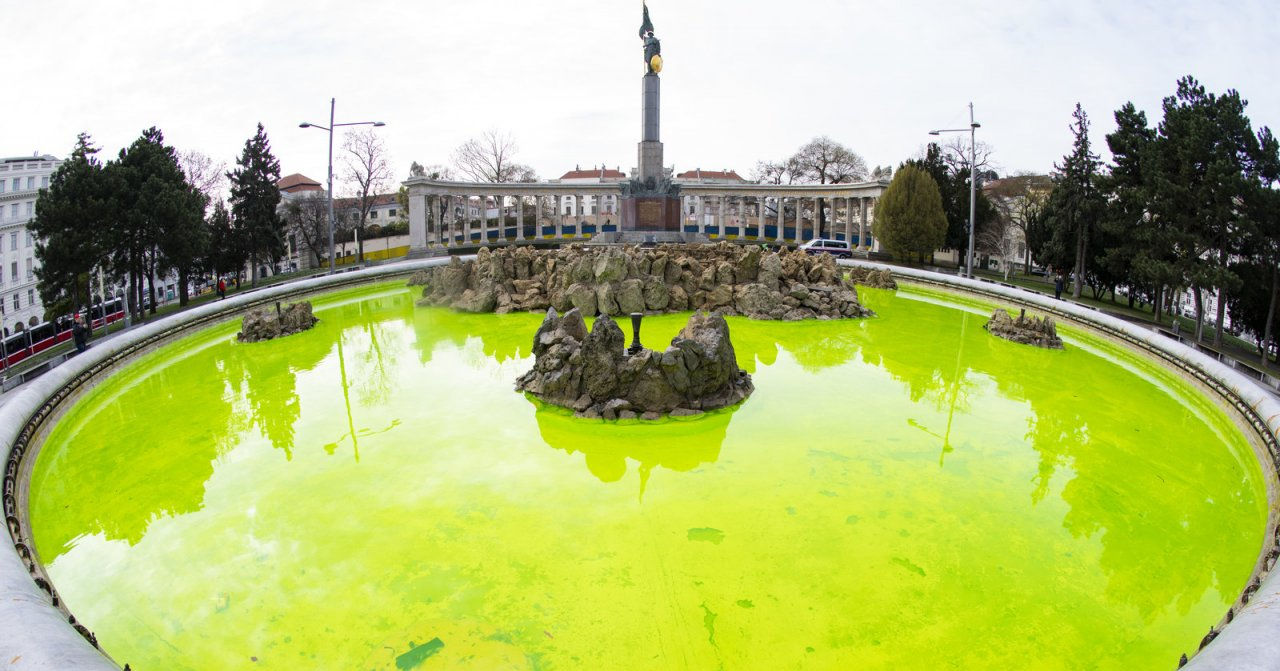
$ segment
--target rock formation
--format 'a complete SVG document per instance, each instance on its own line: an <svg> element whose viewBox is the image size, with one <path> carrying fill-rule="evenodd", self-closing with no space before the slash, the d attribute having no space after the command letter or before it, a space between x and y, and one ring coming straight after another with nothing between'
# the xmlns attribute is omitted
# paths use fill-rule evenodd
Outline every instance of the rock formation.
<svg viewBox="0 0 1280 671"><path fill-rule="evenodd" d="M1004 309L997 309L984 327L989 332L999 337L1015 342L1051 349L1063 349L1063 344L1056 332L1056 328L1052 318L1046 316L1042 319L1025 315L1025 310L1015 320Z"/></svg>
<svg viewBox="0 0 1280 671"><path fill-rule="evenodd" d="M841 273L830 255L808 255L801 252L768 252L757 246L739 246L725 242L717 244L664 245L653 248L589 247L574 245L553 250L540 250L522 246L479 250L475 260L464 262L456 257L447 265L417 272L409 283L425 287L419 305L446 306L469 312L541 311L551 308L561 313L577 308L584 316L709 310L759 319L789 320L867 317L873 314L861 305L852 286L841 282Z"/></svg>
<svg viewBox="0 0 1280 671"><path fill-rule="evenodd" d="M634 354L626 354L624 333L610 316L598 317L589 333L580 309L572 308L561 318L550 308L533 341L534 367L516 381L516 389L535 395L545 402L570 408L580 417L614 419L657 419L663 415L685 416L737 404L754 390L749 374L738 367L727 324L720 314L695 313L664 353L646 349Z"/></svg>
<svg viewBox="0 0 1280 671"><path fill-rule="evenodd" d="M878 270L867 268L855 268L850 269L849 274L848 281L856 285L861 285L873 288L882 289L890 289L895 290L898 288L896 282L893 278L892 273L887 269Z"/></svg>
<svg viewBox="0 0 1280 671"><path fill-rule="evenodd" d="M274 307L269 306L250 310L243 318L241 331L237 335L237 339L242 342L256 342L293 334L312 328L319 321L312 313L312 305L305 300L282 307L277 301Z"/></svg>

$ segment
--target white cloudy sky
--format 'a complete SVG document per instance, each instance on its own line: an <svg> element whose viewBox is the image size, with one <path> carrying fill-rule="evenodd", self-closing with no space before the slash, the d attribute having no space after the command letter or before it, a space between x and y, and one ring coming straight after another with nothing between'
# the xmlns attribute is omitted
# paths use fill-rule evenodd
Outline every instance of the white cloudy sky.
<svg viewBox="0 0 1280 671"><path fill-rule="evenodd" d="M110 155L155 124L178 149L195 149L230 163L261 120L286 173L299 172L323 180L326 162L325 134L298 128L299 121L327 122L329 97L337 97L338 122L379 119L399 177L412 161L444 164L459 143L490 128L511 132L519 143L518 159L551 178L576 165L633 166L640 127L639 0L494 0L391 2L81 2L0 0L0 28L6 55L3 122L0 126L0 155L68 152L78 131L89 131ZM1096 141L1112 128L1112 112L1128 99L1158 119L1159 104L1181 75L1194 74L1214 92L1236 87L1249 101L1254 126L1280 126L1280 19L1275 5L1264 2L1148 1L999 2L880 0L650 0L650 12L664 51L662 130L667 162L680 170L733 168L746 175L758 159L783 157L814 136L827 134L860 152L870 164L895 164L920 150L929 128L965 126L970 99L1001 169L1045 171L1069 148L1069 113L1079 100L1095 121Z"/></svg>

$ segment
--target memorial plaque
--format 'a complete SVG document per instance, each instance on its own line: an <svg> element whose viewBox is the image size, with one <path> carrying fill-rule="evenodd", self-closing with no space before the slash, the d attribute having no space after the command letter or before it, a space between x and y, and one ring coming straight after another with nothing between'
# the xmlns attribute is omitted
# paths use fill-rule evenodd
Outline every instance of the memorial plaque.
<svg viewBox="0 0 1280 671"><path fill-rule="evenodd" d="M663 202L659 200L639 199L636 204L637 210L637 229L642 230L661 230L665 228L663 214Z"/></svg>

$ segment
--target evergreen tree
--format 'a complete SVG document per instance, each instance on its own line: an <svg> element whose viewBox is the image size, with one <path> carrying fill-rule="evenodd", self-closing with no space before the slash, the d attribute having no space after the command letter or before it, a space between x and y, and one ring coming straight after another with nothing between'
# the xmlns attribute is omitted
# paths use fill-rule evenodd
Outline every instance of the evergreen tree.
<svg viewBox="0 0 1280 671"><path fill-rule="evenodd" d="M263 126L259 122L255 136L246 141L242 155L236 161L238 168L228 174L231 184L231 215L243 249L252 269L252 282L256 286L259 264L274 263L284 254L284 223L276 211L281 198L277 183L280 177L279 161L271 154L269 142Z"/></svg>
<svg viewBox="0 0 1280 671"><path fill-rule="evenodd" d="M902 165L913 165L925 171L933 178L938 189L947 223L945 238L940 248L960 250L962 258L968 247L969 225L969 167L958 162L951 166L945 159L942 147L936 143L929 143L922 158L908 160ZM975 192L975 236L993 223L998 215L997 210L979 187Z"/></svg>
<svg viewBox="0 0 1280 671"><path fill-rule="evenodd" d="M228 211L222 201L218 199L206 223L209 238L208 255L204 266L219 277L234 275L234 281L239 284L239 271L243 269L247 259L241 244L241 237L235 229Z"/></svg>
<svg viewBox="0 0 1280 671"><path fill-rule="evenodd" d="M908 164L899 169L881 197L876 210L876 234L882 245L895 256L905 258L913 254L920 258L930 255L944 243L947 224L937 183L924 169L912 164Z"/></svg>
<svg viewBox="0 0 1280 671"><path fill-rule="evenodd" d="M1070 126L1074 136L1072 153L1065 155L1062 164L1055 164L1054 187L1046 206L1045 215L1051 236L1045 247L1047 260L1058 269L1064 268L1068 259L1072 259L1074 279L1072 294L1074 298L1079 298L1085 278L1090 241L1095 224L1102 212L1103 200L1097 185L1100 168L1098 156L1091 151L1088 135L1089 122L1081 105L1077 103L1073 116L1074 121Z"/></svg>
<svg viewBox="0 0 1280 671"><path fill-rule="evenodd" d="M202 217L204 199L189 183L179 165L176 150L164 143L163 132L151 126L104 169L114 214L106 233L116 276L128 276L132 292L131 305L141 311L143 284L150 299L150 311L154 315L157 305L155 279L177 269L183 286L204 253L202 236L193 230Z"/></svg>
<svg viewBox="0 0 1280 671"><path fill-rule="evenodd" d="M48 188L42 189L36 203L36 216L28 226L36 239L35 254L40 263L36 270L38 286L47 317L63 314L91 303L91 270L102 261L103 240L101 233L110 215L107 204L104 200L102 166L95 156L98 151L87 133L80 133L71 155L53 174Z"/></svg>
<svg viewBox="0 0 1280 671"><path fill-rule="evenodd" d="M1145 113L1137 110L1132 103L1127 103L1115 112L1117 130L1105 137L1114 162L1109 173L1101 178L1099 184L1106 203L1098 226L1105 240L1098 245L1103 248L1099 262L1117 282L1128 286L1131 306L1135 296L1151 293L1153 299L1153 314L1158 322L1163 288L1177 284L1176 271L1168 254L1170 247L1164 222L1150 216L1148 209L1149 196L1148 179L1150 156L1155 139L1155 131L1148 126Z"/></svg>
<svg viewBox="0 0 1280 671"><path fill-rule="evenodd" d="M1204 320L1202 290L1217 289L1219 300L1215 344L1220 344L1224 311L1230 293L1241 288L1241 278L1231 270L1231 259L1242 253L1242 244L1258 232L1246 206L1257 189L1274 179L1274 160L1268 157L1264 144L1275 144L1267 129L1256 136L1244 111L1247 104L1234 89L1220 95L1210 94L1192 76L1179 79L1176 94L1163 99L1164 118L1159 126L1150 165L1150 211L1168 227L1173 261L1184 284L1192 288L1197 307L1197 339Z"/></svg>

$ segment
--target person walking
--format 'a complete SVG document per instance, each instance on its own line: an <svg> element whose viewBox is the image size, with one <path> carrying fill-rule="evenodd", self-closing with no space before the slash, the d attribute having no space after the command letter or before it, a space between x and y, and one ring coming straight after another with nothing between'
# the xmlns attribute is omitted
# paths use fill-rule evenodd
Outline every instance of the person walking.
<svg viewBox="0 0 1280 671"><path fill-rule="evenodd" d="M220 277L217 284L217 290L220 300L225 299L226 293L226 284L225 279Z"/></svg>
<svg viewBox="0 0 1280 671"><path fill-rule="evenodd" d="M86 331L84 319L82 313L77 313L74 318L72 330L74 344L77 353L82 353L86 348Z"/></svg>
<svg viewBox="0 0 1280 671"><path fill-rule="evenodd" d="M1062 274L1058 273L1055 278L1054 290L1055 292L1055 299L1061 300L1061 296L1064 289L1064 282Z"/></svg>

